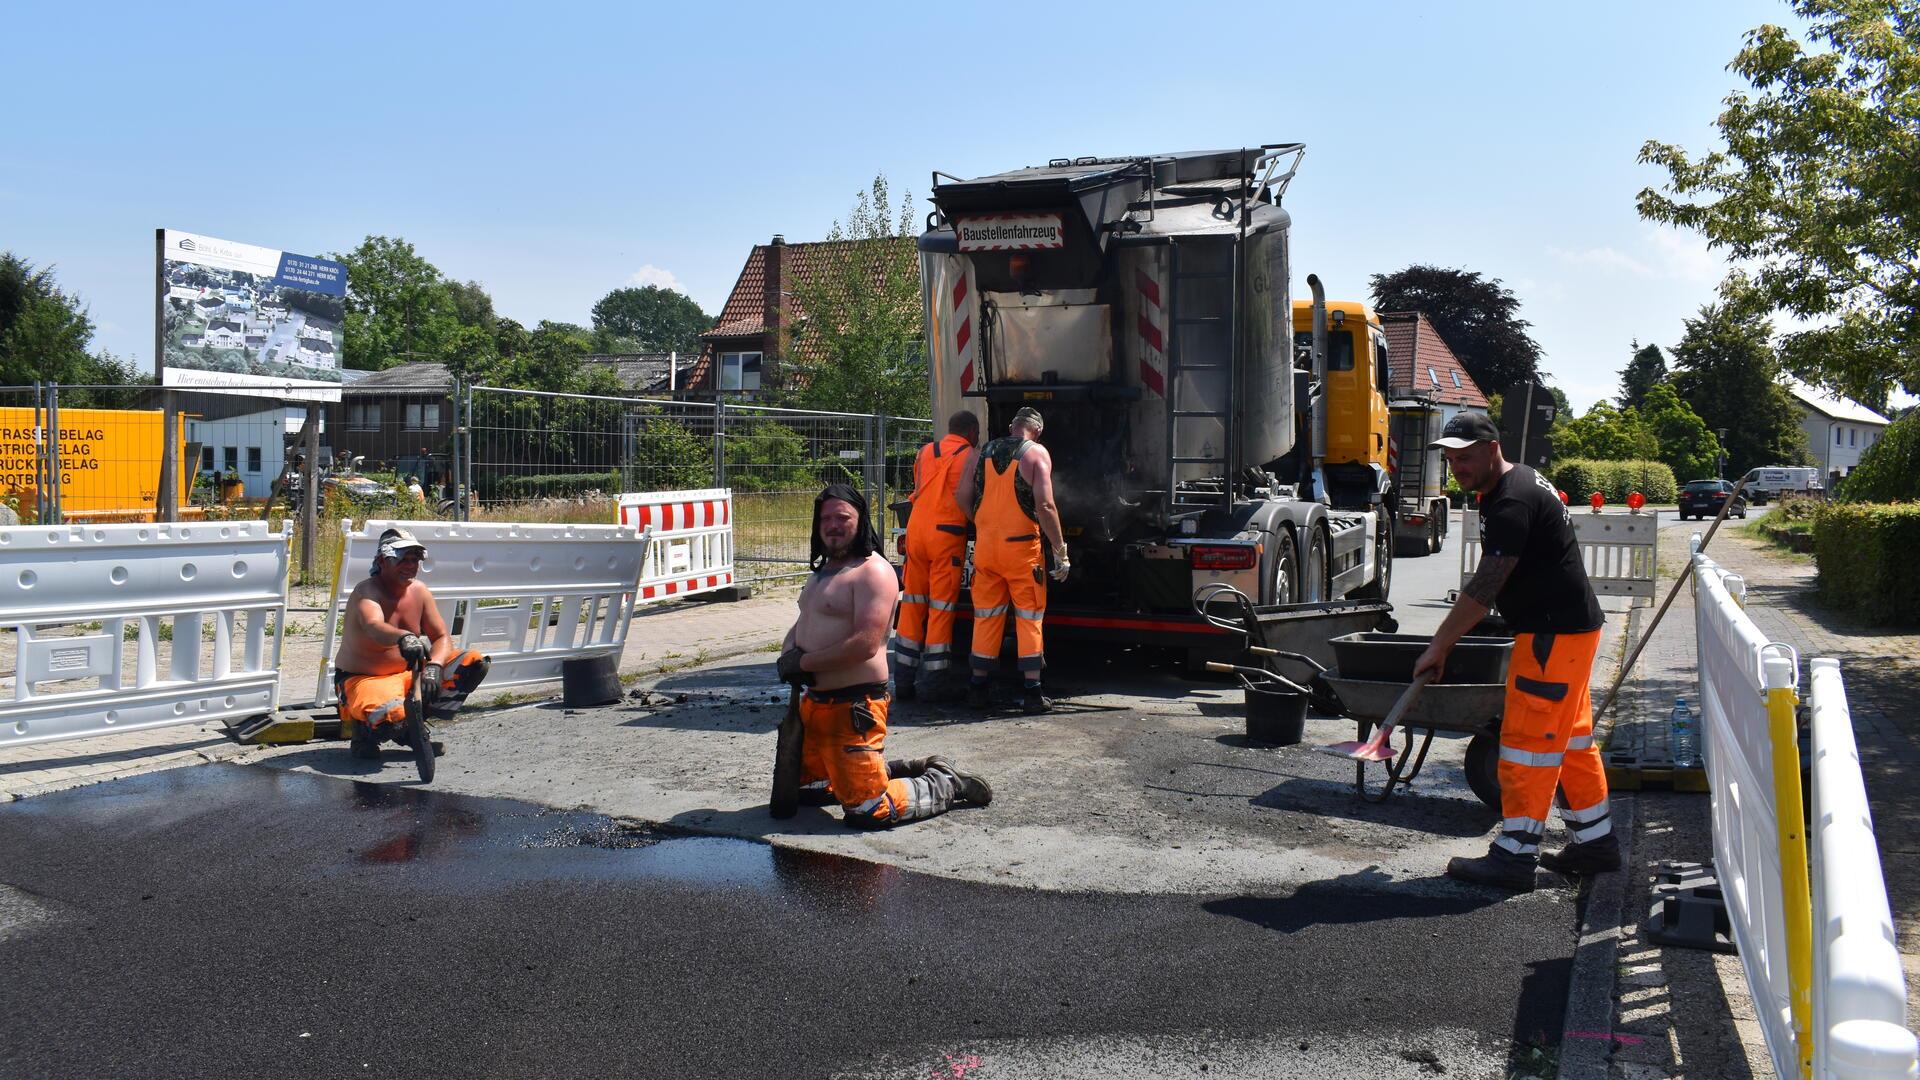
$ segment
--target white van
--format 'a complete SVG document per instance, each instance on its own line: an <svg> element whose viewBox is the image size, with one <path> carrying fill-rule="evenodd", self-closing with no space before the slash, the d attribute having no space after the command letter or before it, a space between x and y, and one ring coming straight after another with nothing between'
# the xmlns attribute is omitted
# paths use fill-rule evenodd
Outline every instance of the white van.
<svg viewBox="0 0 1920 1080"><path fill-rule="evenodd" d="M1811 467L1763 467L1752 469L1746 476L1745 495L1750 503L1759 505L1784 493L1823 495L1824 491L1818 469Z"/></svg>

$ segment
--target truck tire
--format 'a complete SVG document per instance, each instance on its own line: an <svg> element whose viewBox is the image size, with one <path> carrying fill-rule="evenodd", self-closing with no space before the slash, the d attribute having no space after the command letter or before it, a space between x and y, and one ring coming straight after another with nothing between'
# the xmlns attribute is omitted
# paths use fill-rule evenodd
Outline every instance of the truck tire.
<svg viewBox="0 0 1920 1080"><path fill-rule="evenodd" d="M1329 542L1325 530L1317 526L1310 528L1301 569L1298 594L1300 602L1320 602L1330 599Z"/></svg>
<svg viewBox="0 0 1920 1080"><path fill-rule="evenodd" d="M1376 564L1379 569L1375 579L1354 592L1354 598L1372 600L1387 600L1390 591L1393 559L1395 548L1394 530L1391 518L1383 518L1381 526L1376 532L1375 545Z"/></svg>
<svg viewBox="0 0 1920 1080"><path fill-rule="evenodd" d="M1299 564L1292 530L1283 527L1277 532L1267 583L1267 603L1277 605L1291 604L1298 601L1299 591Z"/></svg>

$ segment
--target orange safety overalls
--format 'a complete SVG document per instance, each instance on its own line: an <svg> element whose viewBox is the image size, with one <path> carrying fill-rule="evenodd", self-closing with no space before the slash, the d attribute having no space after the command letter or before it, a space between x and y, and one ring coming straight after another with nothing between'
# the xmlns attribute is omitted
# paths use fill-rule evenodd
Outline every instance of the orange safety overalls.
<svg viewBox="0 0 1920 1080"><path fill-rule="evenodd" d="M957 790L945 765L909 776L884 757L889 699L886 683L874 683L822 691L807 687L800 699L799 710L803 728L801 790L821 793L842 805L845 823L856 828L882 828L937 816L952 808Z"/></svg>
<svg viewBox="0 0 1920 1080"><path fill-rule="evenodd" d="M1576 843L1596 840L1611 833L1610 808L1603 760L1593 743L1589 679L1600 641L1601 630L1571 633L1520 633L1515 636L1506 688L1498 767L1503 823L1495 844L1514 855L1537 856L1549 808L1558 800L1560 814Z"/></svg>
<svg viewBox="0 0 1920 1080"><path fill-rule="evenodd" d="M959 600L968 524L954 497L960 467L971 444L962 435L950 434L938 442L929 442L919 453L914 467L915 483L906 533L904 574L895 632L895 651L900 677L911 681L920 669L935 673L948 667L951 656L954 619Z"/></svg>
<svg viewBox="0 0 1920 1080"><path fill-rule="evenodd" d="M1043 549L1031 490L1017 469L1031 442L1009 436L994 440L980 450L975 489L980 499L974 516L975 538L971 598L974 611L972 666L976 672L991 672L998 664L1005 620L1010 611L1014 618L1018 668L1029 683L1037 682L1044 664L1043 625L1046 595Z"/></svg>

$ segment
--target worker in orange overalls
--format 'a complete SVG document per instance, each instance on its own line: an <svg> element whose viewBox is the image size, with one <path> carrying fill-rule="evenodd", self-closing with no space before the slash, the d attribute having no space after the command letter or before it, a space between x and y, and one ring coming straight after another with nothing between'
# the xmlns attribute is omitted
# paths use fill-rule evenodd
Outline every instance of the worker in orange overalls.
<svg viewBox="0 0 1920 1080"><path fill-rule="evenodd" d="M1047 713L1052 706L1042 691L1041 672L1044 667L1043 622L1046 603L1046 571L1041 541L1043 534L1053 554L1053 579L1065 582L1071 570L1053 490L1051 455L1037 440L1045 428L1040 412L1025 406L1016 412L1006 436L994 440L970 455L956 488L956 501L973 523L975 531L971 601L975 612L968 703L979 710L990 706L989 680L998 663L1006 616L1013 614L1018 666L1024 681L1024 713Z"/></svg>
<svg viewBox="0 0 1920 1080"><path fill-rule="evenodd" d="M1448 651L1496 606L1515 634L1506 687L1498 769L1503 821L1485 856L1450 860L1446 873L1459 879L1519 891L1533 890L1536 863L1561 873L1590 874L1620 869L1619 839L1612 833L1604 764L1593 744L1589 683L1605 620L1585 571L1568 512L1550 483L1529 467L1504 461L1494 424L1483 413L1463 412L1449 420L1437 442L1463 489L1481 493L1482 555L1479 567L1413 670L1443 676ZM1549 807L1557 802L1572 841L1559 851L1540 855Z"/></svg>
<svg viewBox="0 0 1920 1080"><path fill-rule="evenodd" d="M949 417L946 437L923 446L914 464L914 487L904 544L904 578L895 628L896 700L909 701L916 699L918 673L940 673L949 667L955 613L959 604L968 526L966 517L954 499L954 490L967 454L978 441L980 423L972 412L962 410Z"/></svg>

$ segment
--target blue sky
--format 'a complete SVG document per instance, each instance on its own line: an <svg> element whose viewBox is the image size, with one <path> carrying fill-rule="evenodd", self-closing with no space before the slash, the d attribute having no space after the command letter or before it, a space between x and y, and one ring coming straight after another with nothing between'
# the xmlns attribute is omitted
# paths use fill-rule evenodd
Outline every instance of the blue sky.
<svg viewBox="0 0 1920 1080"><path fill-rule="evenodd" d="M878 172L923 201L931 169L973 176L1074 154L1112 155L1304 140L1309 154L1286 199L1294 217L1295 292L1316 271L1335 297L1365 298L1367 276L1420 261L1481 271L1514 289L1546 355L1544 367L1580 408L1614 392L1633 339L1671 345L1722 275L1720 262L1696 237L1640 222L1633 197L1661 175L1634 160L1649 137L1707 150L1721 99L1739 83L1725 68L1748 28L1793 19L1775 0L1668 3L1480 3L974 5L915 8L874 5L402 4L253 5L200 15L168 4L16 5L0 43L0 71L32 96L0 119L0 246L46 266L90 305L102 347L151 365L153 228L164 226L313 255L349 249L370 233L403 237L450 276L483 282L505 316L581 322L605 291L632 282L674 284L717 313L752 243L819 238Z"/></svg>

